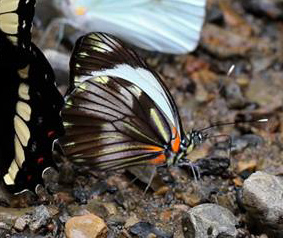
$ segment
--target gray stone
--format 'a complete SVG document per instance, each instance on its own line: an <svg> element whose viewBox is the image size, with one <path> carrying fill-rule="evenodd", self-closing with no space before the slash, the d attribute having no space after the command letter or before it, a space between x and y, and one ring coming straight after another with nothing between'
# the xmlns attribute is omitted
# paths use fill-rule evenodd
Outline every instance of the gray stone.
<svg viewBox="0 0 283 238"><path fill-rule="evenodd" d="M42 205L36 207L34 213L32 215L32 221L29 225L29 227L31 231L35 231L39 229L41 227L45 226L48 222L52 216L46 206Z"/></svg>
<svg viewBox="0 0 283 238"><path fill-rule="evenodd" d="M283 178L278 176L270 175L266 173L262 172L257 172L253 174L244 182L242 196L242 203L248 213L249 220L252 225L257 227L257 230L267 231L270 236L279 238L283 237Z"/></svg>
<svg viewBox="0 0 283 238"><path fill-rule="evenodd" d="M225 208L215 204L202 204L189 210L189 212L183 216L182 221L183 226L183 230L185 238L220 238L218 237L225 238L236 238L238 233L236 228L237 222L236 218L231 211Z"/></svg>

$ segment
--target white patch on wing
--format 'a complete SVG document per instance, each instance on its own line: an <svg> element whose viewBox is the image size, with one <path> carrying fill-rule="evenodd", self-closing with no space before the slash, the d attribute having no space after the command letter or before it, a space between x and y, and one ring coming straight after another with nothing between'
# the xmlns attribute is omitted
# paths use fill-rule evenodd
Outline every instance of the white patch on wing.
<svg viewBox="0 0 283 238"><path fill-rule="evenodd" d="M120 64L115 66L115 68L111 69L107 69L100 71L92 71L92 76L90 77L97 76L108 76L119 77L124 79L136 85L151 98L166 115L175 127L178 128L177 122L175 120L176 115L175 115L165 91L155 77L150 71L143 68L134 68L127 64ZM81 77L81 82L88 80L90 76Z"/></svg>

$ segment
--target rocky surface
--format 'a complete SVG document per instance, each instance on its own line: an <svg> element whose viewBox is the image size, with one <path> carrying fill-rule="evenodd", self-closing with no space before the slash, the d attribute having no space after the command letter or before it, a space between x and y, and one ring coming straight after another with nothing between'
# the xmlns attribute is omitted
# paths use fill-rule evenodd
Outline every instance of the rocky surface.
<svg viewBox="0 0 283 238"><path fill-rule="evenodd" d="M54 156L60 172L51 171L45 176L46 186L41 188L37 197L31 194L11 195L4 190L0 190L0 237L25 238L61 238L78 236L77 229L82 237L101 237L106 236L110 238L163 237L184 238L191 237L283 238L282 219L282 203L283 145L283 43L282 0L224 0L207 0L207 16L199 46L196 51L186 55L174 56L147 52L137 49L138 53L144 58L151 67L162 75L178 107L185 132L207 127L217 122L240 122L230 126L214 127L206 131L211 138L188 155L191 165L181 167L159 168L149 189L145 192L152 173L152 168L137 167L133 169L105 173L101 173L74 166L60 152L60 147L55 144ZM46 28L58 13L52 10L49 0L38 0L38 10L32 39L36 43L41 42L42 49L49 57L56 71L60 90L63 95L66 91L69 71L68 60L76 37L80 31L68 26L64 32L62 41L58 43L58 30L53 31L43 39ZM269 118L269 123L239 123L257 118ZM233 64L235 68L228 77L227 73Z"/></svg>
<svg viewBox="0 0 283 238"><path fill-rule="evenodd" d="M276 176L272 175L262 172L258 171L250 176L248 179L246 179L243 185L242 198L242 203L247 212L248 219L249 225L254 227L253 229L265 231L269 234L270 237L283 237L283 177Z"/></svg>

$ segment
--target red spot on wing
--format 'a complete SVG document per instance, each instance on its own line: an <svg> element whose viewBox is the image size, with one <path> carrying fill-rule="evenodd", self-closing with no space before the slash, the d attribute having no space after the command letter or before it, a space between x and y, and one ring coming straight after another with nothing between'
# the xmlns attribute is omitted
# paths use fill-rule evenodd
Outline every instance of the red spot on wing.
<svg viewBox="0 0 283 238"><path fill-rule="evenodd" d="M47 135L49 138L55 135L55 131L53 129L51 132L50 130L47 134Z"/></svg>
<svg viewBox="0 0 283 238"><path fill-rule="evenodd" d="M173 130L174 139L171 140L171 147L173 152L177 153L179 151L180 145L181 142L180 137L177 131L176 127L174 127Z"/></svg>
<svg viewBox="0 0 283 238"><path fill-rule="evenodd" d="M27 175L27 181L30 181L32 177L32 175Z"/></svg>
<svg viewBox="0 0 283 238"><path fill-rule="evenodd" d="M42 164L44 160L44 158L43 157L39 157L37 160L37 164Z"/></svg>

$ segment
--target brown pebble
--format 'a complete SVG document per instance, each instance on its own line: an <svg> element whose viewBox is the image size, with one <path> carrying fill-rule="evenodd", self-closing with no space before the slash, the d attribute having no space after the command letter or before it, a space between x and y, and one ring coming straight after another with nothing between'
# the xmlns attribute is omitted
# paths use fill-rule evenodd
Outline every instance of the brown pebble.
<svg viewBox="0 0 283 238"><path fill-rule="evenodd" d="M243 180L239 177L237 177L233 179L233 181L234 185L238 187L242 187L243 185Z"/></svg>
<svg viewBox="0 0 283 238"><path fill-rule="evenodd" d="M239 161L237 164L237 169L240 174L241 172L246 170L251 171L255 171L255 170L257 166L257 161L255 160L252 160L248 161Z"/></svg>
<svg viewBox="0 0 283 238"><path fill-rule="evenodd" d="M107 236L107 227L104 221L99 217L93 214L88 214L86 215L73 217L68 220L65 226L65 233L67 238L106 238Z"/></svg>
<svg viewBox="0 0 283 238"><path fill-rule="evenodd" d="M148 234L147 238L156 238L157 236L155 234L151 233L149 234Z"/></svg>
<svg viewBox="0 0 283 238"><path fill-rule="evenodd" d="M156 195L163 195L167 193L170 189L168 186L164 186L160 187L156 192L153 193Z"/></svg>
<svg viewBox="0 0 283 238"><path fill-rule="evenodd" d="M182 198L185 203L186 204L192 207L196 206L196 205L200 204L201 200L201 195L196 193L187 192L183 192L185 193L182 193Z"/></svg>

